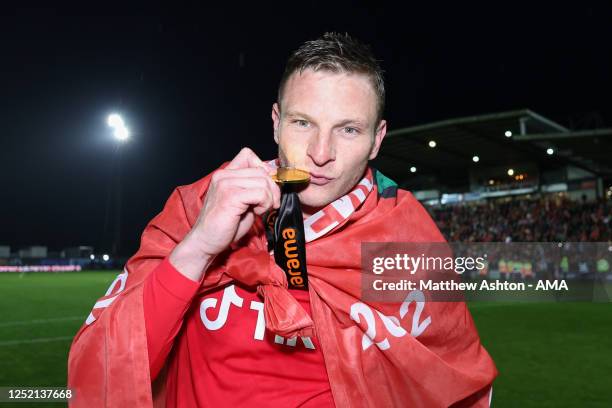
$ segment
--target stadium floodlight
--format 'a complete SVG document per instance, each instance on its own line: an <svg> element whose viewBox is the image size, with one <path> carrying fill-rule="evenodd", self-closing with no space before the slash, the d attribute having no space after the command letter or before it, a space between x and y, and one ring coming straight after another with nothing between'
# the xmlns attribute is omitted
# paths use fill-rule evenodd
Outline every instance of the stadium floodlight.
<svg viewBox="0 0 612 408"><path fill-rule="evenodd" d="M472 157L472 161L476 163L479 162L480 159L479 156L476 155Z"/></svg>
<svg viewBox="0 0 612 408"><path fill-rule="evenodd" d="M410 172L415 173L417 170L417 168L413 166L410 168Z"/></svg>
<svg viewBox="0 0 612 408"><path fill-rule="evenodd" d="M125 125L125 123L121 116L116 113L112 113L114 114L109 115L107 119L107 123L109 127L113 128L114 131L113 134L116 139L122 142L127 140L130 134L128 129Z"/></svg>
<svg viewBox="0 0 612 408"><path fill-rule="evenodd" d="M437 144L434 140L430 140L428 144L430 148L435 148Z"/></svg>
<svg viewBox="0 0 612 408"><path fill-rule="evenodd" d="M505 132L505 136L509 138L510 136L511 138L513 134L512 131L508 130L506 131Z"/></svg>
<svg viewBox="0 0 612 408"><path fill-rule="evenodd" d="M110 115L109 115L107 120L108 126L112 127L113 128L117 128L124 127L124 122L120 115L115 113L114 113Z"/></svg>
<svg viewBox="0 0 612 408"><path fill-rule="evenodd" d="M90 260L93 260L91 261L95 260L95 255L93 254L90 255Z"/></svg>
<svg viewBox="0 0 612 408"><path fill-rule="evenodd" d="M104 254L102 257L103 261L105 262L109 261L110 258L108 254Z"/></svg>
<svg viewBox="0 0 612 408"><path fill-rule="evenodd" d="M514 174L514 169L511 168L507 170L507 174L510 176L513 176Z"/></svg>
<svg viewBox="0 0 612 408"><path fill-rule="evenodd" d="M114 133L115 138L120 141L126 141L129 137L129 130L124 126L119 127L115 128Z"/></svg>
<svg viewBox="0 0 612 408"><path fill-rule="evenodd" d="M546 151L547 154L549 155L553 155L554 153L554 149L552 148L548 148Z"/></svg>

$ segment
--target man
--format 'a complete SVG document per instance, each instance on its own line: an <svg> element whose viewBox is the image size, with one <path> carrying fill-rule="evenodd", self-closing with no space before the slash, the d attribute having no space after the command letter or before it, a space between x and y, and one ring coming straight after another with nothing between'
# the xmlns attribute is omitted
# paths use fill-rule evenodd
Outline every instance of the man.
<svg viewBox="0 0 612 408"><path fill-rule="evenodd" d="M497 371L481 345L465 304L428 304L423 315L424 302L418 302L415 310L409 309L411 303L378 305L361 302L359 285L361 273L359 250L362 241L442 242L442 236L416 199L366 164L376 157L387 128L383 118L385 92L381 69L368 48L348 36L330 33L302 45L289 59L272 112L274 139L279 147L279 161L266 163L247 147L223 167L198 182L176 189L163 210L145 229L139 251L130 259L124 272L101 299L73 342L69 363L69 385L75 389L74 406L121 405L200 407L235 406L300 407L363 406L488 406L490 385ZM281 192L270 176L279 164L305 169L311 173L310 183L298 194L303 210L309 291L287 289L287 280L267 249L261 215L280 206Z"/></svg>

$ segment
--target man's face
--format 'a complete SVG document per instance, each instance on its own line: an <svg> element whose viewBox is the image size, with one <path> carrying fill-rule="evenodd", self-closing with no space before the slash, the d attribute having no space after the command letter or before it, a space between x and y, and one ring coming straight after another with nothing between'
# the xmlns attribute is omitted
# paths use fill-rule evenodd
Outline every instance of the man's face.
<svg viewBox="0 0 612 408"><path fill-rule="evenodd" d="M350 191L362 177L368 161L376 157L381 143L386 131L386 121L377 122L377 98L373 85L367 76L360 74L334 73L329 71L315 71L308 69L302 73L296 72L291 75L285 85L280 108L275 102L272 111L274 126L274 138L279 147L279 157L283 165L288 165L307 170L311 173L311 181L307 187L298 194L305 212L311 212L328 204Z"/></svg>

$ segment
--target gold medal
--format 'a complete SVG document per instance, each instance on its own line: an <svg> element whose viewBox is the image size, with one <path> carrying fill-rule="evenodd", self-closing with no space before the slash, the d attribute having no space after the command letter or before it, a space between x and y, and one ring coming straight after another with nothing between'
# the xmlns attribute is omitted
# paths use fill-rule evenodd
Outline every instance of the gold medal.
<svg viewBox="0 0 612 408"><path fill-rule="evenodd" d="M306 171L298 169L291 167L279 167L276 174L272 176L273 180L277 183L284 184L291 183L289 184L305 183L310 180L310 174Z"/></svg>

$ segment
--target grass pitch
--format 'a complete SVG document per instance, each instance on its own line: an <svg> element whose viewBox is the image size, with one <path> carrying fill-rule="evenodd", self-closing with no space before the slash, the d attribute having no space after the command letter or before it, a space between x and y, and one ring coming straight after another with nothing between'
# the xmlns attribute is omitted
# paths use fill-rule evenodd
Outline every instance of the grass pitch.
<svg viewBox="0 0 612 408"><path fill-rule="evenodd" d="M526 303L474 302L470 306L483 343L497 364L500 374L494 385L493 407L612 407L612 303ZM0 386L66 386L67 356L72 338L89 313L96 299L102 295L119 271L104 272L0 274ZM28 403L0 404L0 406L27 407ZM63 406L56 403L34 404L46 407Z"/></svg>

